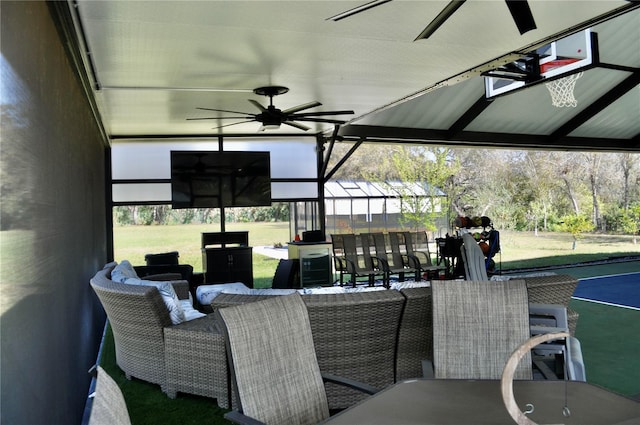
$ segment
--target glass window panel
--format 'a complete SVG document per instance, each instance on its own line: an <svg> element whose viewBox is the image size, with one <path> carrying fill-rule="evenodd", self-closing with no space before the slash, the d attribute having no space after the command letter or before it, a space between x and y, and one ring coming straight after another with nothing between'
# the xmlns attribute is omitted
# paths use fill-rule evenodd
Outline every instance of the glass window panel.
<svg viewBox="0 0 640 425"><path fill-rule="evenodd" d="M112 196L113 202L129 202L133 203L138 202L147 202L154 201L165 202L171 200L171 187L169 183L141 183L137 184L116 184L112 185Z"/></svg>
<svg viewBox="0 0 640 425"><path fill-rule="evenodd" d="M384 210L385 201L384 199L376 198L371 198L369 203L370 211L373 214L382 214Z"/></svg>
<svg viewBox="0 0 640 425"><path fill-rule="evenodd" d="M346 189L353 189L358 188L358 186L357 182L347 181L338 181L339 185Z"/></svg>
<svg viewBox="0 0 640 425"><path fill-rule="evenodd" d="M318 196L317 184L313 182L301 182L297 183L291 182L272 182L271 186L272 194L272 198L277 199L289 199L312 198L317 198Z"/></svg>
<svg viewBox="0 0 640 425"><path fill-rule="evenodd" d="M390 214L400 213L401 211L401 200L397 198L389 198L391 199L387 199L387 213Z"/></svg>
<svg viewBox="0 0 640 425"><path fill-rule="evenodd" d="M350 215L351 213L351 202L350 198L345 200L335 200L334 203L334 214L339 215Z"/></svg>
<svg viewBox="0 0 640 425"><path fill-rule="evenodd" d="M155 141L151 140L143 141L114 141L112 145L112 175L114 179L170 179L170 151L175 150L200 150L217 151L219 145L217 140L206 141L181 139L177 140ZM232 138L223 140L223 146L225 151L269 151L271 155L271 172L273 178L317 178L316 143L314 138L304 139L282 139L268 138L253 140Z"/></svg>

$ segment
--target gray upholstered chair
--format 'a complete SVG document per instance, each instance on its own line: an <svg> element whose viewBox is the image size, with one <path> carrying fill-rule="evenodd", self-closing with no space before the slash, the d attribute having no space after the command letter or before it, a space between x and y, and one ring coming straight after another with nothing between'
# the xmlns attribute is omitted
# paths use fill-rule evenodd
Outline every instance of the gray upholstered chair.
<svg viewBox="0 0 640 425"><path fill-rule="evenodd" d="M529 312L527 289L524 280L492 281L444 281L436 280L431 282L433 305L433 370L435 378L454 379L500 379L505 364L514 350L530 337ZM518 379L533 379L532 357L528 352L519 365L514 376Z"/></svg>
<svg viewBox="0 0 640 425"><path fill-rule="evenodd" d="M461 254L464 264L466 279L474 281L485 281L489 280L486 269L485 258L481 248L471 234L466 233L462 235L463 244L461 247Z"/></svg>
<svg viewBox="0 0 640 425"><path fill-rule="evenodd" d="M221 322L228 348L229 363L234 389L237 393L238 409L228 413L225 418L237 423L292 425L317 423L329 417L329 410L323 381L343 382L356 388L356 383L321 374L316 355L307 308L300 295L296 294L271 298L264 300L215 310ZM372 394L377 390L367 385L359 385L362 390Z"/></svg>
<svg viewBox="0 0 640 425"><path fill-rule="evenodd" d="M89 419L89 425L130 425L131 423L125 400L120 388L110 375L101 367L97 365L97 379L91 412Z"/></svg>

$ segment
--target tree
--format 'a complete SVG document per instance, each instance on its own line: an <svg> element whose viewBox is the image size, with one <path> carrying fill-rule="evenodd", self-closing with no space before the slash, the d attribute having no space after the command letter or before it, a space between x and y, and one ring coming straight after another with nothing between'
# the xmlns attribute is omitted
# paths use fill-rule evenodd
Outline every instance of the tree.
<svg viewBox="0 0 640 425"><path fill-rule="evenodd" d="M582 236L580 235L584 232L592 231L594 228L593 222L588 218L584 215L575 214L563 217L562 222L560 228L563 231L569 232L573 237L573 241L572 250L575 250L577 246L577 240Z"/></svg>
<svg viewBox="0 0 640 425"><path fill-rule="evenodd" d="M401 212L405 221L410 227L417 228L421 227L432 231L436 229L436 222L439 217L446 217L449 210L449 202L444 202L444 209L441 201L443 192L442 188L446 186L450 176L456 173L458 166L455 156L450 148L414 146L412 147L403 147L395 151L391 157L391 162L401 182L407 183L418 184L420 189L406 185L393 185L393 189L399 192L402 198L401 207Z"/></svg>
<svg viewBox="0 0 640 425"><path fill-rule="evenodd" d="M633 235L633 243L637 245L637 238L640 233L640 202L636 202L624 211L621 218L621 225L622 229L625 233Z"/></svg>
<svg viewBox="0 0 640 425"><path fill-rule="evenodd" d="M596 153L588 153L583 155L586 165L585 167L588 175L590 191L592 202L592 221L596 229L602 230L602 225L599 199L600 179L600 171L603 157L602 154Z"/></svg>
<svg viewBox="0 0 640 425"><path fill-rule="evenodd" d="M623 207L625 211L629 208L630 203L631 189L630 184L631 176L633 171L636 167L638 163L638 156L628 153L621 153L619 156L619 160L622 171L623 177ZM636 185L638 183L636 180Z"/></svg>

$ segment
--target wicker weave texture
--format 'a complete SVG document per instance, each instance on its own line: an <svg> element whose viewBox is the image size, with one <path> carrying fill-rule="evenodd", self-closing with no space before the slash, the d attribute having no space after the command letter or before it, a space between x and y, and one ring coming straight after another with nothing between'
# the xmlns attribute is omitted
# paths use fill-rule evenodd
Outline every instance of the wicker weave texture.
<svg viewBox="0 0 640 425"><path fill-rule="evenodd" d="M224 337L219 331L214 315L207 316L164 329L167 378L167 394L172 398L179 392L215 398L220 407L229 408L229 396L230 386L227 371L227 362Z"/></svg>
<svg viewBox="0 0 640 425"><path fill-rule="evenodd" d="M524 277L527 287L529 299L530 303L553 304L559 304L565 306L567 310L570 334L574 337L579 315L577 312L569 308L569 303L574 292L578 284L578 280L570 275L561 274L555 275L528 277Z"/></svg>
<svg viewBox="0 0 640 425"><path fill-rule="evenodd" d="M108 277L111 269L106 269L98 272L91 280L91 285L99 298L105 310L113 331L114 337L117 364L124 372L128 378L134 377L160 385L165 392L166 380L163 328L172 324L165 305L156 287L139 286L122 284L111 281Z"/></svg>
<svg viewBox="0 0 640 425"><path fill-rule="evenodd" d="M156 287L121 284L110 280L111 267L100 271L92 278L90 283L101 301L113 330L117 363L129 379L133 377L160 385L162 391L175 398L176 392L182 392L216 398L221 407L229 407L229 386L224 339L217 329L214 316L210 315L205 317L176 325L172 324L166 307ZM188 296L188 282L180 281L173 285L182 300Z"/></svg>
<svg viewBox="0 0 640 425"><path fill-rule="evenodd" d="M406 300L400 323L398 333L396 367L396 382L423 376L422 360L433 360L433 334L431 288L427 287L409 288L400 291Z"/></svg>
<svg viewBox="0 0 640 425"><path fill-rule="evenodd" d="M309 314L314 342L321 372L334 374L382 388L394 383L395 354L398 325L405 298L396 290L344 294L316 294L303 296ZM326 387L328 403L331 409L347 408L368 396L360 392L333 384L327 383Z"/></svg>

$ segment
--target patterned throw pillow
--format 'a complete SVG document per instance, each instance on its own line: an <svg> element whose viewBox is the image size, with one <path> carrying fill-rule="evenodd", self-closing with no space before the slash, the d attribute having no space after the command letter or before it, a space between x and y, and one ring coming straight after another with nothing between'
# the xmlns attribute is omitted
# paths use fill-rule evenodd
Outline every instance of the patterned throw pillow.
<svg viewBox="0 0 640 425"><path fill-rule="evenodd" d="M131 265L128 260L124 260L115 267L111 274L111 279L116 282L133 285L153 286L157 288L166 306L173 324L179 324L186 320L185 315L180 302L171 282L165 281L153 281L140 279Z"/></svg>

